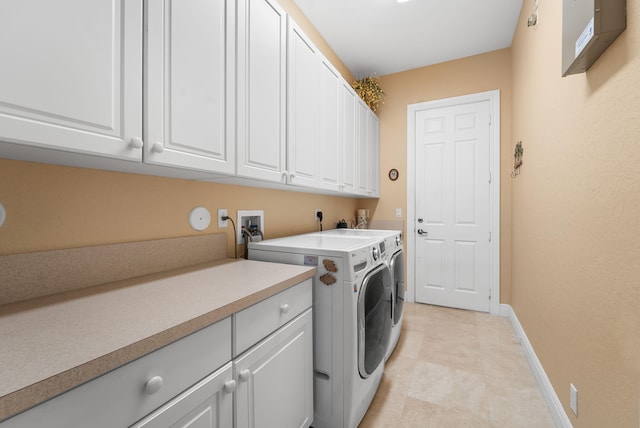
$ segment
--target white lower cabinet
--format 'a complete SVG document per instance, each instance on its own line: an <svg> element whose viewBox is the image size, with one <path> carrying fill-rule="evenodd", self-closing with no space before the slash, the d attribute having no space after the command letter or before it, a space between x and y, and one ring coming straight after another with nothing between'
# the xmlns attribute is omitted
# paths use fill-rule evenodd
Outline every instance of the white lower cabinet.
<svg viewBox="0 0 640 428"><path fill-rule="evenodd" d="M206 428L224 428L231 427L233 423L233 392L237 383L232 378L232 363L228 363L220 369L158 409L130 428L164 428L168 427L181 428L191 427Z"/></svg>
<svg viewBox="0 0 640 428"><path fill-rule="evenodd" d="M218 371L220 367L228 367L231 359L231 316L220 321L54 398L1 423L0 428L30 428L34 427L63 428L89 427L100 428L127 427L169 402L173 404L171 413L180 412L185 414L174 414L173 418L179 422L208 398L199 401L202 393L209 396L215 395L209 388L217 386L217 382L225 383L233 380L231 371ZM212 372L216 376L210 385L200 385ZM232 394L224 397L227 413L231 410L229 406ZM202 391L190 391L199 386L203 387ZM179 405L174 402L180 398L184 402Z"/></svg>
<svg viewBox="0 0 640 428"><path fill-rule="evenodd" d="M236 355L233 360L235 377L237 382L235 420L235 428L300 428L309 427L313 419L313 350L312 327L312 293L311 278L244 310L234 315Z"/></svg>
<svg viewBox="0 0 640 428"><path fill-rule="evenodd" d="M312 311L308 309L304 313L234 361L234 366L237 380L236 403L236 428L294 428L309 427L313 418Z"/></svg>
<svg viewBox="0 0 640 428"><path fill-rule="evenodd" d="M0 428L77 428L81 427L104 428L122 427L143 428L187 427L210 428L305 428L311 425L313 417L313 372L312 295L311 278L218 322L0 423Z"/></svg>

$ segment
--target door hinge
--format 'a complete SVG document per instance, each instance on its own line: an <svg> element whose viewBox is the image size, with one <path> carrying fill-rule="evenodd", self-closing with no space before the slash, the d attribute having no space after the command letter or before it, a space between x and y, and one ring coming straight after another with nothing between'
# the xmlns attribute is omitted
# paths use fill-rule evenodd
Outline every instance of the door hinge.
<svg viewBox="0 0 640 428"><path fill-rule="evenodd" d="M492 291L490 287L489 292L489 300L493 299L492 298Z"/></svg>
<svg viewBox="0 0 640 428"><path fill-rule="evenodd" d="M490 171L489 173L489 183L493 182L492 181L492 175Z"/></svg>
<svg viewBox="0 0 640 428"><path fill-rule="evenodd" d="M489 232L489 242L491 242L492 238L492 234L490 230Z"/></svg>
<svg viewBox="0 0 640 428"><path fill-rule="evenodd" d="M489 118L489 125L493 124L492 123L492 116L490 113Z"/></svg>

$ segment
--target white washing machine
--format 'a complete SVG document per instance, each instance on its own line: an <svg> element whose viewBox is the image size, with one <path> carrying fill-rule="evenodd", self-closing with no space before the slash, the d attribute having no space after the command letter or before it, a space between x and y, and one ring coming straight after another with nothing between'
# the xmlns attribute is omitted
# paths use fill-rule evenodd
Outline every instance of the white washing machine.
<svg viewBox="0 0 640 428"><path fill-rule="evenodd" d="M392 281L392 328L389 346L385 357L385 361L389 358L396 346L400 336L403 317L403 310L405 298L405 271L402 232L397 230L355 229L332 229L321 232L317 232L318 235L348 237L378 237L384 239L384 246L381 247L381 252L390 270Z"/></svg>
<svg viewBox="0 0 640 428"><path fill-rule="evenodd" d="M382 239L375 237L343 237L308 234L249 243L249 259L312 266L318 269L313 281L314 380L314 420L312 426L316 428L355 428L359 424L373 399L381 379L391 331L392 285L390 272L387 264L381 256Z"/></svg>

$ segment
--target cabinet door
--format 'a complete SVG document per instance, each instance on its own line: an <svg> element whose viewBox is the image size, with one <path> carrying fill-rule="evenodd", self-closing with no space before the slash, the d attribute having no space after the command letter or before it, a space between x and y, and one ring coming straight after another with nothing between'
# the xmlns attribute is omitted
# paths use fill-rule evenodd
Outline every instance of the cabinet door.
<svg viewBox="0 0 640 428"><path fill-rule="evenodd" d="M313 416L313 368L312 335L312 313L310 308L293 321L248 351L234 362L238 382L236 394L236 428L298 428L311 426Z"/></svg>
<svg viewBox="0 0 640 428"><path fill-rule="evenodd" d="M318 100L320 93L319 88L320 82L320 56L316 48L289 17L288 24L288 40L287 57L288 61L287 136L287 170L291 184L313 187L317 187L318 179L319 149L318 151L320 112Z"/></svg>
<svg viewBox="0 0 640 428"><path fill-rule="evenodd" d="M256 178L276 182L284 182L286 178L286 142L285 138L286 92L286 13L275 1L265 0L238 0L237 61L238 66L237 107L238 114L237 123L237 175L245 177Z"/></svg>
<svg viewBox="0 0 640 428"><path fill-rule="evenodd" d="M369 157L370 165L369 172L370 170L368 193L374 197L379 197L380 191L380 128L379 119L371 110L369 113Z"/></svg>
<svg viewBox="0 0 640 428"><path fill-rule="evenodd" d="M357 193L364 195L369 194L370 160L370 153L369 134L370 130L369 121L370 119L368 107L358 98L356 107L357 113L357 144L356 148L357 164Z"/></svg>
<svg viewBox="0 0 640 428"><path fill-rule="evenodd" d="M0 139L8 142L137 161L142 160L142 0L97 0L88 2L84 0L0 1L0 56L2 63L0 70Z"/></svg>
<svg viewBox="0 0 640 428"><path fill-rule="evenodd" d="M237 382L233 380L232 365L230 361L228 364L179 395L131 427L132 428L163 428L167 427L180 428L192 427L207 428L230 428L233 424L233 393Z"/></svg>
<svg viewBox="0 0 640 428"><path fill-rule="evenodd" d="M156 1L147 1L147 45L145 115L145 140L144 161L148 163L175 166L197 170L230 173L235 172L233 101L235 1L231 0L212 1L204 0Z"/></svg>
<svg viewBox="0 0 640 428"><path fill-rule="evenodd" d="M319 98L320 116L320 122L318 148L318 187L336 191L340 190L340 173L341 155L340 150L341 144L339 124L342 112L340 106L340 94L341 76L328 60L322 58L320 70L320 94Z"/></svg>
<svg viewBox="0 0 640 428"><path fill-rule="evenodd" d="M357 181L357 159L356 155L357 139L357 122L358 116L357 112L358 102L358 96L347 82L343 81L340 88L340 119L340 147L341 159L340 168L341 176L340 183L343 191L349 193L356 193Z"/></svg>

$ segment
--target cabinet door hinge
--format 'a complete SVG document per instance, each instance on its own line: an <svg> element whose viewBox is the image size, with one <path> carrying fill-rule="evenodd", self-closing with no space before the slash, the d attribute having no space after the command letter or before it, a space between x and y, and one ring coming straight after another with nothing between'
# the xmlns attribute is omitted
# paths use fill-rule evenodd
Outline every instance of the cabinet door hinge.
<svg viewBox="0 0 640 428"><path fill-rule="evenodd" d="M489 300L493 299L492 298L492 291L490 287L489 292Z"/></svg>
<svg viewBox="0 0 640 428"><path fill-rule="evenodd" d="M490 230L489 232L489 242L491 242L492 238L492 234Z"/></svg>
<svg viewBox="0 0 640 428"><path fill-rule="evenodd" d="M492 181L492 175L490 171L489 173L489 183L493 182Z"/></svg>

